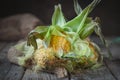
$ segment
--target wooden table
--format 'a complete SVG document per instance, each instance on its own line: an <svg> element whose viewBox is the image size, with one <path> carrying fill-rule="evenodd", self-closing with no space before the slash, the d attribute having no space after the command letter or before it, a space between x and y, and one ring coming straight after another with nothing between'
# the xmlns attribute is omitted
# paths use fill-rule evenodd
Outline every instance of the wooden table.
<svg viewBox="0 0 120 80"><path fill-rule="evenodd" d="M44 73L46 72L36 73L28 69L26 69L20 66L10 63L7 58L7 54L8 50L11 46L15 45L15 42L0 42L0 80L68 80L68 78L66 77L61 79L57 78L54 74ZM112 46L111 47L111 51L113 54L113 58L112 60L108 59L104 59L104 66L101 67L101 68L94 70L88 70L87 72L78 74L79 75L73 75L71 76L71 80L120 80L120 45L114 45Z"/></svg>

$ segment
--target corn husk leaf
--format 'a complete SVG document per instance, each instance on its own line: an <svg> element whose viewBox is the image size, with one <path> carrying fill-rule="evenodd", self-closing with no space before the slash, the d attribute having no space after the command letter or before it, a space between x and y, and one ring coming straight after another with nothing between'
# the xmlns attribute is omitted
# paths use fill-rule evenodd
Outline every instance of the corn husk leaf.
<svg viewBox="0 0 120 80"><path fill-rule="evenodd" d="M78 0L73 0L74 4L74 9L77 15L79 15L82 11L82 9L78 2Z"/></svg>
<svg viewBox="0 0 120 80"><path fill-rule="evenodd" d="M108 46L108 44L104 38L104 37L101 31L100 25L99 24L95 27L95 31L96 33L100 38L102 42L105 46L108 52L109 56L109 58L112 58L112 54Z"/></svg>
<svg viewBox="0 0 120 80"><path fill-rule="evenodd" d="M35 51L34 50L33 46L29 46L25 45L28 43L25 41L20 43L19 43L13 47L17 48L16 49L20 51L24 54L31 54Z"/></svg>
<svg viewBox="0 0 120 80"><path fill-rule="evenodd" d="M67 31L67 27L69 27L68 30L70 27L73 32L77 32L77 30L82 26L78 27L82 22L82 25L85 20L88 14L88 11L89 7L86 8L86 9L81 12L81 14L80 14L76 17L70 21L69 21L63 26L65 31L66 29ZM83 18L84 18L84 19L83 20Z"/></svg>
<svg viewBox="0 0 120 80"><path fill-rule="evenodd" d="M18 59L18 64L24 66L25 66L25 61L30 58L31 58L34 52L34 50L33 46L27 46L27 42L25 41L20 43L19 43L13 47L17 48L16 49L22 53L22 56L20 56L16 59Z"/></svg>
<svg viewBox="0 0 120 80"><path fill-rule="evenodd" d="M92 69L97 69L103 65L102 63L97 63L90 68Z"/></svg>
<svg viewBox="0 0 120 80"><path fill-rule="evenodd" d="M91 35L95 28L97 24L97 23L90 18L87 18L86 22L85 22L84 26L81 30L80 34L79 35L81 39L85 39L86 38L90 35Z"/></svg>
<svg viewBox="0 0 120 80"><path fill-rule="evenodd" d="M61 9L61 5L60 4L56 6L55 5L55 10L52 17L52 25L62 26L61 27L66 23L66 22Z"/></svg>
<svg viewBox="0 0 120 80"><path fill-rule="evenodd" d="M28 45L30 46L31 44L34 48L35 49L39 48L38 47L36 40L37 39L44 39L45 36L48 30L48 27L44 26L39 26L37 27L29 33L28 37L27 44Z"/></svg>
<svg viewBox="0 0 120 80"><path fill-rule="evenodd" d="M52 26L51 32L52 30L51 34L53 35L62 36L66 36L61 32L64 32L62 28L58 26Z"/></svg>

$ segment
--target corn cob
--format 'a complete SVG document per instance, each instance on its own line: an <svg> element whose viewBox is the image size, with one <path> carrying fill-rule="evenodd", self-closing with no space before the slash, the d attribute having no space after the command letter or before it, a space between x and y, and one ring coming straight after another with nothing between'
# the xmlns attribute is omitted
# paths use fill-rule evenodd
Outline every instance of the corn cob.
<svg viewBox="0 0 120 80"><path fill-rule="evenodd" d="M98 54L99 52L95 47L90 40L87 39L91 33L95 30L96 30L96 32L101 38L99 24L94 20L91 18L87 17L88 15L92 10L95 6L95 5L99 3L100 0L94 0L91 4L87 6L84 10L77 12L77 9L75 9L78 15L78 16L71 20L67 22L66 22L62 12L61 9L61 5L55 6L55 11L52 17L52 25L47 27L39 26L33 30L32 30L28 36L28 40L27 42L28 46L32 46L34 47L33 60L37 66L38 64L41 68L45 68L48 66L61 65L67 68L72 67L68 70L72 70L76 68L76 66L82 67L82 66L93 66L93 65L98 63L98 59L99 55ZM37 41L37 39L39 39L43 42L42 47L38 47L40 46ZM81 66L81 63L83 65ZM63 52L60 51L62 50ZM77 4L78 6L78 3Z"/></svg>

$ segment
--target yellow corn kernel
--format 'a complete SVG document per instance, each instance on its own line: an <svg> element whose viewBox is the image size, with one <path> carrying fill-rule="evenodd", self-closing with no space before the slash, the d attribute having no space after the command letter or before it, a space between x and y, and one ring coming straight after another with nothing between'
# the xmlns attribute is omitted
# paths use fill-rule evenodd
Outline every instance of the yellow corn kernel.
<svg viewBox="0 0 120 80"><path fill-rule="evenodd" d="M59 52L57 51L61 49L66 53L70 51L70 42L65 39L65 37L61 36L52 35L51 42L50 43L50 47L52 47L55 52Z"/></svg>
<svg viewBox="0 0 120 80"><path fill-rule="evenodd" d="M34 54L34 60L37 65L39 65L43 68L45 68L47 62L51 61L54 61L55 57L52 51L54 51L50 48L46 48L48 49L42 48L38 49L37 49ZM51 63L52 63L53 62L51 62Z"/></svg>

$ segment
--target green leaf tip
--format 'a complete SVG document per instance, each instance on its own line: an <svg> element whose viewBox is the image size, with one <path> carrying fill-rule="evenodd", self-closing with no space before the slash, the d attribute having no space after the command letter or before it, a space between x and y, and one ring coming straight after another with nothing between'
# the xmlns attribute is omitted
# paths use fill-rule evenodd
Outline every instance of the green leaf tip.
<svg viewBox="0 0 120 80"><path fill-rule="evenodd" d="M55 8L52 18L52 25L56 25L61 27L62 26L66 23L65 19L62 12L61 5L59 4L55 6Z"/></svg>
<svg viewBox="0 0 120 80"><path fill-rule="evenodd" d="M78 0L73 0L74 4L74 9L77 15L79 15L82 11L82 9L78 2Z"/></svg>

